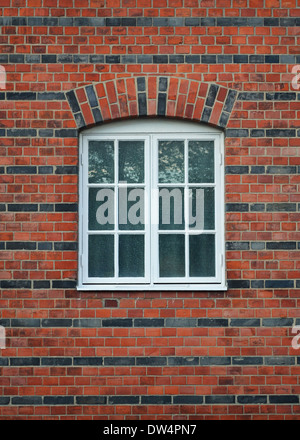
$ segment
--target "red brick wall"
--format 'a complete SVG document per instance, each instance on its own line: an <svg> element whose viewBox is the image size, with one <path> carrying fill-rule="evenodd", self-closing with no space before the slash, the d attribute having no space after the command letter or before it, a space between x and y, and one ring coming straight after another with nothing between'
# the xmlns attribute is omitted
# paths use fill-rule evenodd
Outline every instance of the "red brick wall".
<svg viewBox="0 0 300 440"><path fill-rule="evenodd" d="M6 333L6 349L0 349L0 418L75 419L88 418L119 419L299 419L299 350L292 347L293 327L300 323L299 296L300 255L299 251L300 91L292 87L292 68L300 63L300 9L297 0L203 0L2 0L0 7L0 64L6 69L6 87L0 91L0 322ZM142 116L178 117L215 125L224 129L226 159L226 273L228 288L227 292L81 292L76 290L78 247L78 130L109 120ZM145 77L146 107L141 106L138 82ZM158 85L160 78L169 78L162 98ZM89 95L92 86L98 102L92 105ZM210 106L206 104L211 91L218 91Z"/></svg>

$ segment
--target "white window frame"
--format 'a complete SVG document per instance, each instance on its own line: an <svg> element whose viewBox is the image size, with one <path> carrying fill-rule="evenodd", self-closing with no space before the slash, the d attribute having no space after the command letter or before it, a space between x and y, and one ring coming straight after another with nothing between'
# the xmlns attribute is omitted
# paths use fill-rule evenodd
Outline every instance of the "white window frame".
<svg viewBox="0 0 300 440"><path fill-rule="evenodd" d="M180 291L227 290L225 275L225 256L224 221L225 217L224 206L224 136L222 131L203 124L187 121L163 119L150 119L146 118L109 123L86 130L80 134L79 151L79 239L78 283L77 289L85 291L158 291ZM145 229L141 232L145 234L145 278L88 278L88 271L88 187L94 184L88 184L88 141L101 140L145 140L145 187L151 191L145 191ZM215 232L215 277L199 278L159 278L158 246L158 207L157 202L158 186L158 140L185 140L185 156L187 151L186 145L189 140L213 140L215 147L215 179L214 184L190 184L190 186L215 186L215 230L210 232ZM135 231L115 231L114 234L131 233L140 233ZM187 197L185 192L185 215L187 212ZM197 233L187 229L179 232ZM186 247L186 268L188 261L187 244ZM115 265L119 256L115 251ZM117 204L115 199L115 212L117 209ZM115 185L107 184L110 188ZM115 167L119 162L115 160Z"/></svg>

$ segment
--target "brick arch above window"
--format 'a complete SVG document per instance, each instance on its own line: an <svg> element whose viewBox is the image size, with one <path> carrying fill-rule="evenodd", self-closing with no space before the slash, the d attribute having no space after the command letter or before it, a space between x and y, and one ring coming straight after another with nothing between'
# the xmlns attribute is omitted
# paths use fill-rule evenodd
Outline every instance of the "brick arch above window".
<svg viewBox="0 0 300 440"><path fill-rule="evenodd" d="M212 83L201 82L178 77L160 76L139 76L114 79L99 83L87 85L65 93L78 128L90 127L99 123L112 120L137 117L154 116L181 118L198 121L222 128L226 127L238 93L232 89Z"/></svg>

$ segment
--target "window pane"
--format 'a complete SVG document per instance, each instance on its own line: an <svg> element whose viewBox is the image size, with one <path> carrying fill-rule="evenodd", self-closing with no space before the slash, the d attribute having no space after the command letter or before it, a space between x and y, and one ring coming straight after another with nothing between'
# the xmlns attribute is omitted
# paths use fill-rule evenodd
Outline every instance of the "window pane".
<svg viewBox="0 0 300 440"><path fill-rule="evenodd" d="M130 183L144 183L144 141L119 141L119 181Z"/></svg>
<svg viewBox="0 0 300 440"><path fill-rule="evenodd" d="M184 188L164 187L159 189L159 229L164 230L181 230L185 228L184 213Z"/></svg>
<svg viewBox="0 0 300 440"><path fill-rule="evenodd" d="M114 229L114 188L89 188L89 208L88 216L89 230L110 230Z"/></svg>
<svg viewBox="0 0 300 440"><path fill-rule="evenodd" d="M215 189L211 187L206 188L190 188L189 195L190 195L189 202L189 225L191 229L204 230L211 230L215 228Z"/></svg>
<svg viewBox="0 0 300 440"><path fill-rule="evenodd" d="M215 236L211 234L203 234L199 235L191 235L189 238L189 253L190 259L189 263L190 277L211 277L215 276Z"/></svg>
<svg viewBox="0 0 300 440"><path fill-rule="evenodd" d="M114 277L114 235L89 235L88 240L88 277Z"/></svg>
<svg viewBox="0 0 300 440"><path fill-rule="evenodd" d="M119 202L119 230L143 230L145 226L144 209L144 203L145 189L142 187L135 188L135 187L120 186L118 198Z"/></svg>
<svg viewBox="0 0 300 440"><path fill-rule="evenodd" d="M214 183L214 141L190 141L188 150L189 162L189 183Z"/></svg>
<svg viewBox="0 0 300 440"><path fill-rule="evenodd" d="M88 151L89 161L89 168L88 173L89 179L89 183L114 183L114 141L89 141L89 147Z"/></svg>
<svg viewBox="0 0 300 440"><path fill-rule="evenodd" d="M119 277L144 277L144 235L119 235Z"/></svg>
<svg viewBox="0 0 300 440"><path fill-rule="evenodd" d="M159 141L159 183L184 183L184 141Z"/></svg>
<svg viewBox="0 0 300 440"><path fill-rule="evenodd" d="M160 277L185 277L185 236L182 234L161 234L159 237L159 269Z"/></svg>

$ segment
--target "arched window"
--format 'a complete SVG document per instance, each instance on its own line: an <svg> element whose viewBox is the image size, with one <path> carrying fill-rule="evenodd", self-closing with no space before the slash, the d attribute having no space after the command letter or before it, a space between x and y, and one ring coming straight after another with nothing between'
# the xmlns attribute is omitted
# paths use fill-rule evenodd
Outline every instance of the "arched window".
<svg viewBox="0 0 300 440"><path fill-rule="evenodd" d="M84 290L225 290L224 231L224 187L223 132L206 125L178 120L158 119L134 119L106 124L84 131L80 137L80 192L79 279L78 288Z"/></svg>

